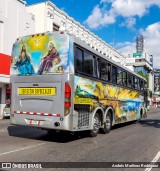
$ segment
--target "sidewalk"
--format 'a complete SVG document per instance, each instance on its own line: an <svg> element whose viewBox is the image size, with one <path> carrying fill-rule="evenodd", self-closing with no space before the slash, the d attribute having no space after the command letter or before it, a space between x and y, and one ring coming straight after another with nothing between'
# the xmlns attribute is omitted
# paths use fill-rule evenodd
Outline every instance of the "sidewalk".
<svg viewBox="0 0 160 171"><path fill-rule="evenodd" d="M150 106L148 113L153 113L159 111L160 111L160 108L154 107L155 106Z"/></svg>

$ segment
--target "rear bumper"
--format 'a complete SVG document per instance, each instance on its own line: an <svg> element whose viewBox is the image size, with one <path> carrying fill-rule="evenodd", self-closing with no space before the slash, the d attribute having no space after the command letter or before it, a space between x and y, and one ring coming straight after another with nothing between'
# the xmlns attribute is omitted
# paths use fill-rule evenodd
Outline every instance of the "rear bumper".
<svg viewBox="0 0 160 171"><path fill-rule="evenodd" d="M74 120L70 118L71 116L60 117L52 116L39 116L35 115L19 114L14 114L12 113L10 117L11 124L17 125L21 125L34 127L46 129L64 130L68 131L72 131L72 125L71 121L73 121Z"/></svg>

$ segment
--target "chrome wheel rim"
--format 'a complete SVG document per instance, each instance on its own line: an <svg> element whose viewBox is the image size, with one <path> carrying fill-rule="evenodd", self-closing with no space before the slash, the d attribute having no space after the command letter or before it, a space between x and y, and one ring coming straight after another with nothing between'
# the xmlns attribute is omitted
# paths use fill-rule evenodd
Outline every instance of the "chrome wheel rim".
<svg viewBox="0 0 160 171"><path fill-rule="evenodd" d="M98 116L97 118L95 115L94 120L93 130L96 132L99 130L100 126L100 122L98 118Z"/></svg>
<svg viewBox="0 0 160 171"><path fill-rule="evenodd" d="M111 121L109 116L106 117L106 121L105 125L106 123L106 128L109 129L110 129L111 125Z"/></svg>

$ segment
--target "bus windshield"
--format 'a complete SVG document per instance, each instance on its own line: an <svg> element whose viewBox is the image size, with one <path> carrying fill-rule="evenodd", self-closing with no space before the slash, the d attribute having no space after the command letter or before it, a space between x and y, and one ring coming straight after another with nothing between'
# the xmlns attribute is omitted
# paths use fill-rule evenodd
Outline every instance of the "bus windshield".
<svg viewBox="0 0 160 171"><path fill-rule="evenodd" d="M42 34L32 35L17 39L13 46L12 54L11 67L11 75L25 76L30 75L36 75L53 74L57 73L61 74L68 71L69 69L68 53L69 49L69 38L66 34L62 34L58 32L52 33L48 32L44 34Z"/></svg>

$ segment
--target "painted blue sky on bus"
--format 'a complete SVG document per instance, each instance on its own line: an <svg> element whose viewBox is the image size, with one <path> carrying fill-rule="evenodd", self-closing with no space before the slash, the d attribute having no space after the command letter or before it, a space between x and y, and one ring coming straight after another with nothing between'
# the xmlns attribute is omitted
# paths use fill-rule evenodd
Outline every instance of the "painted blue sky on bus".
<svg viewBox="0 0 160 171"><path fill-rule="evenodd" d="M105 41L116 48L122 53L126 55L131 54L135 51L135 37L138 35L143 34L145 39L145 48L148 52L154 56L154 67L160 67L160 51L159 47L160 39L160 22L159 18L160 14L160 1L158 0L97 0L78 0L80 1L74 0L50 0L59 8L65 11L68 15L72 17L97 35ZM43 2L45 2L41 0L26 0L28 5Z"/></svg>

